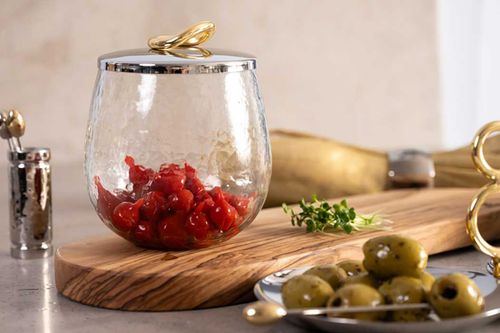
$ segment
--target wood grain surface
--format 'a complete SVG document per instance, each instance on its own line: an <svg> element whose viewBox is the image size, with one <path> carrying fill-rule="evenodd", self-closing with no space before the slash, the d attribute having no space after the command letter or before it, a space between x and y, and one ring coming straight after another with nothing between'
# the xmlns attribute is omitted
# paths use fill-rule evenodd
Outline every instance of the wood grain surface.
<svg viewBox="0 0 500 333"><path fill-rule="evenodd" d="M216 246L200 250L163 252L139 248L113 234L62 246L57 251L55 257L56 286L59 292L73 300L98 307L136 311L162 311L213 307L237 303L249 299L253 286L257 280L275 271L290 267L297 267L325 263L333 263L342 259L362 257L361 245L369 238L389 233L403 234L419 240L430 254L467 246L471 244L465 230L466 210L476 189L428 189L390 191L377 194L349 197L348 202L360 212L379 212L394 222L391 231L374 231L347 235L307 234L303 228L292 227L289 219L280 208L264 209L247 229L232 239ZM500 238L500 198L494 198L486 203L480 213L480 228L486 239ZM97 219L89 223L100 223Z"/></svg>

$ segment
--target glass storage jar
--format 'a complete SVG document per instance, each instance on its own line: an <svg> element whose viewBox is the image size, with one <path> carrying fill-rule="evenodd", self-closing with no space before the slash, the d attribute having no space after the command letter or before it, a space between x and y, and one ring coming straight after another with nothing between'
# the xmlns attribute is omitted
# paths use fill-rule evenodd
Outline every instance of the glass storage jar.
<svg viewBox="0 0 500 333"><path fill-rule="evenodd" d="M174 51L158 51L147 49L122 51L101 56L98 60L99 69L91 106L86 141L85 169L90 199L102 221L117 234L139 246L160 249L188 249L208 246L225 240L237 234L252 222L262 207L267 193L271 172L270 146L263 105L255 73L256 61L254 57L237 53L196 48L179 48Z"/></svg>

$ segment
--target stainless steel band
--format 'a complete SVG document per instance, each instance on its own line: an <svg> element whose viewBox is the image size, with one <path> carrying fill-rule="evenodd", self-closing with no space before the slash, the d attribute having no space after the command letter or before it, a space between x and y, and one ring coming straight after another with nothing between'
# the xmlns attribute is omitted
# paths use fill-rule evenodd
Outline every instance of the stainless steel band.
<svg viewBox="0 0 500 333"><path fill-rule="evenodd" d="M190 64L150 64L116 63L118 64L104 61L100 65L100 70L119 72L150 74L201 74L224 73L238 72L255 69L255 61L226 63L202 64L198 64L194 65Z"/></svg>
<svg viewBox="0 0 500 333"><path fill-rule="evenodd" d="M50 149L46 148L36 148L28 147L18 151L9 151L8 156L9 161L14 162L18 161L19 162L38 162L42 161L46 162L50 161L51 156Z"/></svg>
<svg viewBox="0 0 500 333"><path fill-rule="evenodd" d="M119 72L151 74L201 74L224 73L238 72L256 69L256 59L251 55L229 51L221 50L207 50L199 48L179 48L174 50L161 52L155 50L143 49L125 50L103 55L98 58L98 66L100 70ZM200 50L206 50L207 54L201 53L200 55Z"/></svg>

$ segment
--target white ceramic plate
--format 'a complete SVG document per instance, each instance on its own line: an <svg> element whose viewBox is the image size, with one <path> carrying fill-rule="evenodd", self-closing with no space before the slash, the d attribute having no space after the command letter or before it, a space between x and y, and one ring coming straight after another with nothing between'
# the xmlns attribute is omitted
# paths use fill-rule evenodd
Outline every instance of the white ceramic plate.
<svg viewBox="0 0 500 333"><path fill-rule="evenodd" d="M310 328L312 327L327 332L360 333L397 333L432 332L436 333L457 332L483 326L495 320L500 318L500 288L497 288L497 281L490 275L480 272L466 271L462 269L427 267L427 271L436 277L454 272L460 272L474 280L481 290L486 302L485 311L477 315L452 319L434 321L405 323L391 322L378 322L338 318L330 318L322 316L304 316L300 315L286 316L287 320L297 325ZM260 280L254 287L254 293L258 299L276 303L283 305L281 294L281 286L285 281L294 276L302 274L308 267L307 268L287 269L270 275Z"/></svg>

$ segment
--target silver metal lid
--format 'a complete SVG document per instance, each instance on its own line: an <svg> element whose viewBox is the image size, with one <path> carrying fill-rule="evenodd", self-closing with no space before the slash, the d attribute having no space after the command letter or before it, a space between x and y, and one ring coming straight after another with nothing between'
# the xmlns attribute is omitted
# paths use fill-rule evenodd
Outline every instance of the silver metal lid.
<svg viewBox="0 0 500 333"><path fill-rule="evenodd" d="M256 69L256 59L252 55L214 49L210 50L196 47L178 48L174 50L165 51L161 51L149 49L137 49L120 51L103 55L98 58L98 66L100 70L120 72L159 74L203 74L216 73L237 72Z"/></svg>
<svg viewBox="0 0 500 333"><path fill-rule="evenodd" d="M9 161L22 162L32 162L49 161L51 157L50 150L49 148L31 147L26 147L18 151L8 151L8 157Z"/></svg>

